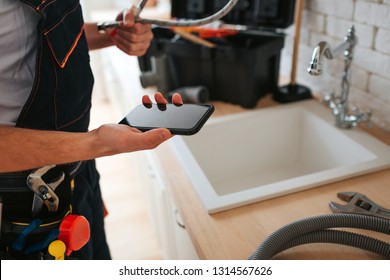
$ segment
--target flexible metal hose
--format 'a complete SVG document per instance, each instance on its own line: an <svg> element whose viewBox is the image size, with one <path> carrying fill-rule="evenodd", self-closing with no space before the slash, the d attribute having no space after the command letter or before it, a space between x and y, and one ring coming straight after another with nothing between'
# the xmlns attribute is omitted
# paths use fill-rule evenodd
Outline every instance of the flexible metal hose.
<svg viewBox="0 0 390 280"><path fill-rule="evenodd" d="M192 20L166 20L150 19L138 17L134 20L139 23L149 24L153 24L158 26L173 27L179 27L198 26L207 24L215 21L218 20L224 16L231 11L234 6L236 5L239 0L230 0L223 8L216 13L208 17L202 19Z"/></svg>
<svg viewBox="0 0 390 280"><path fill-rule="evenodd" d="M310 217L293 222L282 227L270 235L267 239L263 241L253 254L248 258L252 260L261 260L270 259L279 253L289 248L300 245L310 243L331 243L350 246L376 253L390 259L390 244L373 238L358 234L345 231L331 230L328 228L356 228L374 231L390 235L390 220L385 219L372 216L352 214L328 214Z"/></svg>

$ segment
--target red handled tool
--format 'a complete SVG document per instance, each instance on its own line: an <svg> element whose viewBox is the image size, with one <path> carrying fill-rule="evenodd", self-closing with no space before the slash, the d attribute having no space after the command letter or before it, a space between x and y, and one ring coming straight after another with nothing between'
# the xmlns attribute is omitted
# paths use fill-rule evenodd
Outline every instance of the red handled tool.
<svg viewBox="0 0 390 280"><path fill-rule="evenodd" d="M71 214L64 218L59 228L60 232L58 239L64 242L66 246L66 256L69 256L72 252L80 249L89 241L90 237L90 230L89 223L85 217L79 215Z"/></svg>

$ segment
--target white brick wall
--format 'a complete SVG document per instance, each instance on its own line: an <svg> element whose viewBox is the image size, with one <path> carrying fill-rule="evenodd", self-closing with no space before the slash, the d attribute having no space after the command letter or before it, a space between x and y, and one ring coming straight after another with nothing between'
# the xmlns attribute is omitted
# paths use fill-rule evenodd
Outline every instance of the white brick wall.
<svg viewBox="0 0 390 280"><path fill-rule="evenodd" d="M351 71L351 86L350 95L351 105L355 105L362 109L369 108L373 110L372 123L390 132L390 0L306 0L304 15L302 21L297 78L298 83L308 86L314 91L322 95L334 91L339 95L341 78L343 70L343 62L342 57L329 61L325 59L324 74L318 77L312 77L306 71L315 45L322 40L328 41L334 48L342 42L350 27L354 25L358 39ZM295 28L291 27L286 30L288 34L282 54L281 74L289 76L291 67L292 39Z"/></svg>
<svg viewBox="0 0 390 280"><path fill-rule="evenodd" d="M389 21L390 14L390 10L389 3L385 4L375 3L367 1L361 0L357 0L355 6L354 21L368 24L382 28L390 29L390 19ZM325 0L318 0L323 1Z"/></svg>
<svg viewBox="0 0 390 280"><path fill-rule="evenodd" d="M379 29L377 35L375 39L375 43L374 47L377 51L382 52L386 54L390 55L390 30L383 29Z"/></svg>

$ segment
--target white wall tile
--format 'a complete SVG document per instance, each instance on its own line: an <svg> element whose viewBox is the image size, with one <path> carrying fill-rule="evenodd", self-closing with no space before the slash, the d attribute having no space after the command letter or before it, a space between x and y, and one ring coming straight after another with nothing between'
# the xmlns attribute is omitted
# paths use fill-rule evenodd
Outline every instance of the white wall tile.
<svg viewBox="0 0 390 280"><path fill-rule="evenodd" d="M358 43L355 49L353 62L351 68L351 89L350 96L351 102L363 108L373 108L372 123L390 132L390 0L311 0L306 2L302 32L305 36L301 41L297 74L298 83L308 86L320 95L327 94L332 91L339 95L344 62L341 56L330 61L324 58L324 72L322 76L312 77L306 72L314 47L321 41L327 41L332 47L336 47L343 41L343 37L347 34L347 30L352 24L355 26ZM291 46L287 45L283 51L281 72L284 76L290 72ZM294 34L290 29L289 34Z"/></svg>
<svg viewBox="0 0 390 280"><path fill-rule="evenodd" d="M390 55L390 30L383 29L379 29L377 34L376 36L375 45L375 49L388 55Z"/></svg>
<svg viewBox="0 0 390 280"><path fill-rule="evenodd" d="M311 10L320 13L327 15L331 15L336 17L348 19L352 19L353 15L353 9L354 1L352 0L310 0L308 6Z"/></svg>
<svg viewBox="0 0 390 280"><path fill-rule="evenodd" d="M390 6L388 5L369 2L358 0L356 3L355 11L354 20L358 22L365 23L385 28L390 29Z"/></svg>
<svg viewBox="0 0 390 280"><path fill-rule="evenodd" d="M371 75L369 82L369 92L373 94L375 96L387 103L390 109L390 80L389 80L377 75Z"/></svg>

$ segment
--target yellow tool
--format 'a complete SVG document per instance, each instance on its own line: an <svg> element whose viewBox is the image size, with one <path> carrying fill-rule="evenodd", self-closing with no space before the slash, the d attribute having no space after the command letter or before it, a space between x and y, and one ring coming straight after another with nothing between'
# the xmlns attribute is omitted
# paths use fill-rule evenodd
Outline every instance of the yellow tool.
<svg viewBox="0 0 390 280"><path fill-rule="evenodd" d="M48 250L49 254L55 258L55 260L64 260L65 258L65 256L66 246L64 242L60 240L56 240L52 242L51 242L48 248Z"/></svg>

